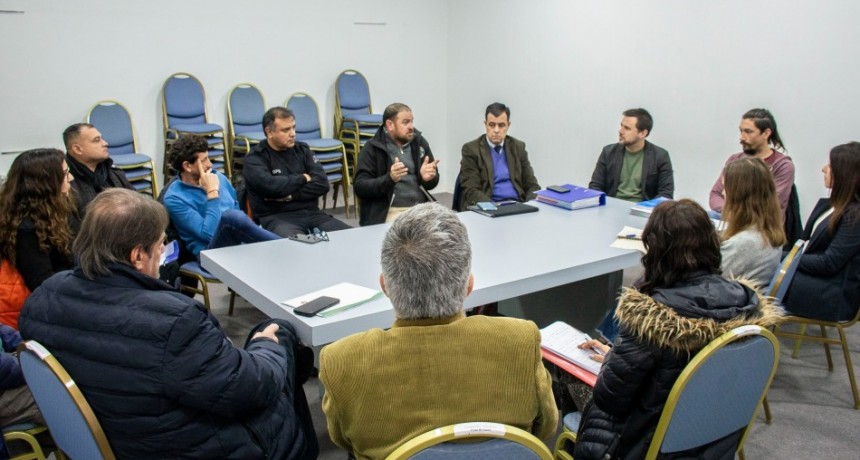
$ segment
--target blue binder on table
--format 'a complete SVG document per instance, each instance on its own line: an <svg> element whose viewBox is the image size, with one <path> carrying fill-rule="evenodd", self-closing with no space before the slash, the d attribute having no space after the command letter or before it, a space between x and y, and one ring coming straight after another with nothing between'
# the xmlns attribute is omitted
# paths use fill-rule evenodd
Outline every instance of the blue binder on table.
<svg viewBox="0 0 860 460"><path fill-rule="evenodd" d="M607 195L603 192L569 184L560 186L569 190L567 193L561 193L546 189L536 192L538 201L571 210L605 205Z"/></svg>

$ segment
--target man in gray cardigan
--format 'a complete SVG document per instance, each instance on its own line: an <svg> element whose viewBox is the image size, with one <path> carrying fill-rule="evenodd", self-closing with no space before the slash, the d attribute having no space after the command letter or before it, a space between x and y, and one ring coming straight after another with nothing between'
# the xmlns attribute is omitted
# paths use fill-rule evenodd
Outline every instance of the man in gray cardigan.
<svg viewBox="0 0 860 460"><path fill-rule="evenodd" d="M644 109L638 108L625 111L619 129L619 143L604 146L593 173L589 188L605 192L608 196L635 202L661 197L673 198L674 188L673 170L668 152L664 149L651 143L646 140L653 126L652 116Z"/></svg>
<svg viewBox="0 0 860 460"><path fill-rule="evenodd" d="M488 105L485 114L485 122L486 133L462 146L462 154L460 174L460 183L462 190L461 210L482 201L493 201L514 200L522 202L534 198L535 194L540 188L529 161L525 143L507 135L510 124L510 108L499 102Z"/></svg>

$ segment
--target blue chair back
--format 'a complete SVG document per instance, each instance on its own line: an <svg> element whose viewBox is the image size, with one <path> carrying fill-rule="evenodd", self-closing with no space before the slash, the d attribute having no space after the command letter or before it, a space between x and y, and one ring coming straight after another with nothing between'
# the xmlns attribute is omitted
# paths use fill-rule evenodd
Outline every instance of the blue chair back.
<svg viewBox="0 0 860 460"><path fill-rule="evenodd" d="M336 83L336 90L338 101L341 111L343 117L358 114L367 114L371 113L371 105L369 87L367 81L359 71L349 69L343 72L339 76Z"/></svg>
<svg viewBox="0 0 860 460"><path fill-rule="evenodd" d="M126 108L117 101L105 100L97 103L90 111L88 118L88 122L101 132L103 139L108 142L108 148L110 155L130 154L137 153L136 139L130 115Z"/></svg>
<svg viewBox="0 0 860 460"><path fill-rule="evenodd" d="M702 446L740 431L737 449L741 447L748 427L752 424L775 372L778 360L779 347L774 336L768 331L758 326L741 326L728 332L707 346L690 362L673 387L646 458L655 458L657 450L663 454L683 451Z"/></svg>
<svg viewBox="0 0 860 460"><path fill-rule="evenodd" d="M322 138L322 132L317 104L312 97L305 93L298 92L292 95L287 102L287 108L296 114L296 141L305 141L311 139L318 139Z"/></svg>
<svg viewBox="0 0 860 460"><path fill-rule="evenodd" d="M529 459L548 460L552 459L552 454L543 442L530 433L516 427L497 423L479 422L470 422L441 427L414 437L397 448L388 456L386 460L430 460L441 459L450 460L483 459L504 460ZM452 441L472 440L478 442L453 442Z"/></svg>
<svg viewBox="0 0 860 460"><path fill-rule="evenodd" d="M798 266L807 241L801 240L797 240L792 248L779 265L766 290L766 294L782 302L790 286Z"/></svg>
<svg viewBox="0 0 860 460"><path fill-rule="evenodd" d="M205 96L202 85L194 76L186 73L176 73L168 78L164 85L163 92L163 101L167 127L185 124L199 124L206 123Z"/></svg>
<svg viewBox="0 0 860 460"><path fill-rule="evenodd" d="M104 433L92 410L79 389L63 367L50 352L37 342L30 340L19 345L19 360L25 378L33 396L45 420L56 445L72 459L111 459L115 458Z"/></svg>
<svg viewBox="0 0 860 460"><path fill-rule="evenodd" d="M263 96L257 87L248 83L242 83L232 89L228 98L228 111L232 128L234 135L239 135L249 132L263 132L262 117L266 110Z"/></svg>
<svg viewBox="0 0 860 460"><path fill-rule="evenodd" d="M470 443L453 443L447 442L427 448L410 457L410 460L469 460L480 458L499 460L510 460L541 459L539 455L531 449L523 445L507 439L496 438L480 442Z"/></svg>

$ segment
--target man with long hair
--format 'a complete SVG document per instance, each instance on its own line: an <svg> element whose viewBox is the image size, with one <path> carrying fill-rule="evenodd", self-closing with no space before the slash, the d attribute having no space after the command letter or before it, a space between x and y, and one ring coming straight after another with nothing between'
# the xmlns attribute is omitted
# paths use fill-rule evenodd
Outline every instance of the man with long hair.
<svg viewBox="0 0 860 460"><path fill-rule="evenodd" d="M777 124L773 115L765 108L756 108L748 111L743 115L739 127L739 141L743 151L731 155L726 161L725 165L745 156L752 156L763 160L773 174L783 219L785 216L795 176L795 167L790 157L784 154L785 147L777 129ZM724 187L721 174L716 180L710 192L709 205L713 211L722 212L725 200L722 194Z"/></svg>

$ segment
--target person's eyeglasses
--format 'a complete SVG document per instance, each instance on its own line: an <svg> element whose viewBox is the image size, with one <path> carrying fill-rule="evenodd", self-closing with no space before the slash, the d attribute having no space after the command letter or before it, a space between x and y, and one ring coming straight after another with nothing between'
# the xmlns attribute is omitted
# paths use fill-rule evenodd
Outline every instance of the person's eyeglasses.
<svg viewBox="0 0 860 460"><path fill-rule="evenodd" d="M63 169L64 177L68 178L70 175L70 170L69 168L65 168Z"/></svg>

